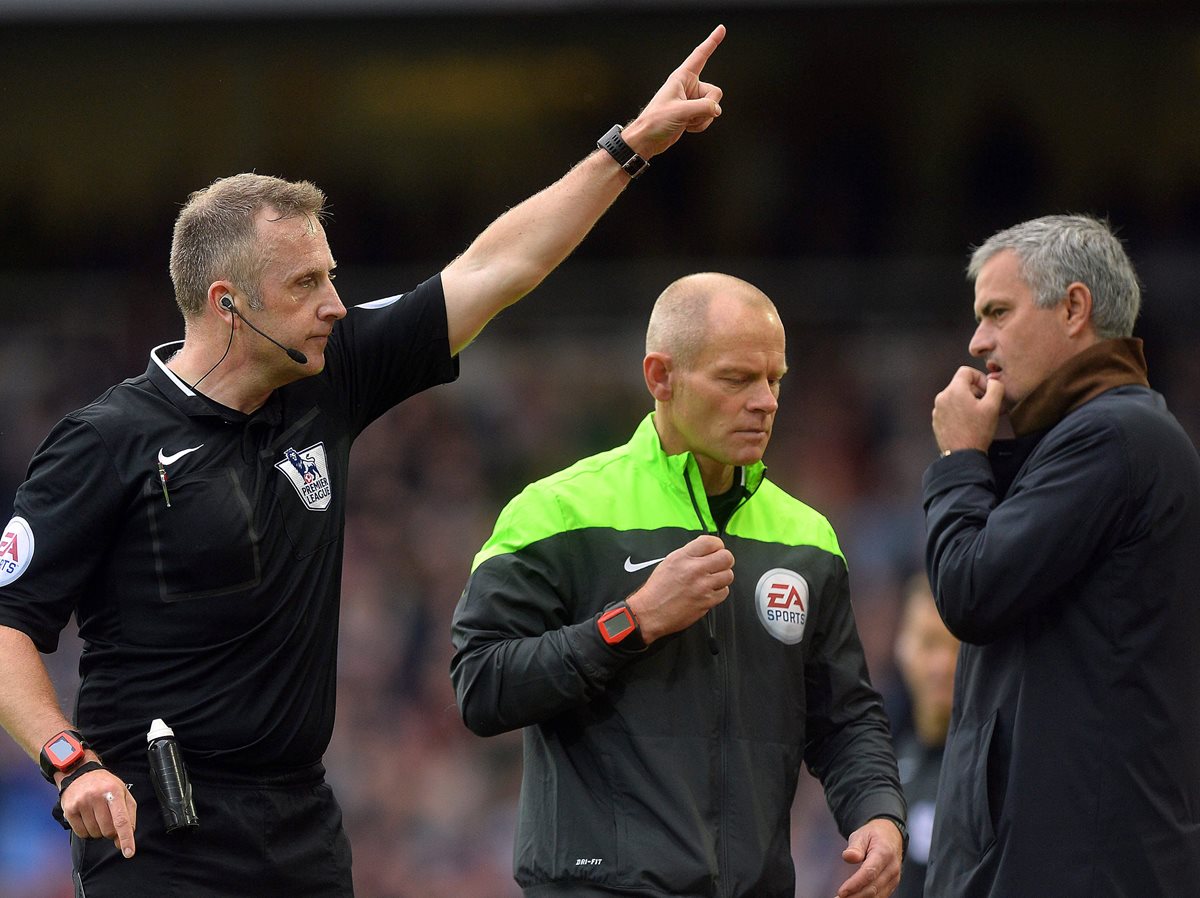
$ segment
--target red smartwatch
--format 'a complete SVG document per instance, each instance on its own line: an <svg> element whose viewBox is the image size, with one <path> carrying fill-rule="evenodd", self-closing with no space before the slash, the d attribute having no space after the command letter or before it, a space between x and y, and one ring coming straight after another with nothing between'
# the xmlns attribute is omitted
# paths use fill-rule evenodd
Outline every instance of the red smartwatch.
<svg viewBox="0 0 1200 898"><path fill-rule="evenodd" d="M67 729L59 732L43 745L39 758L40 768L47 781L53 783L55 773L66 773L82 761L88 744L78 731Z"/></svg>
<svg viewBox="0 0 1200 898"><path fill-rule="evenodd" d="M639 626L636 616L633 611L625 602L621 602L604 612L599 618L597 623L600 634L606 643L613 645L619 644L632 634L638 632Z"/></svg>

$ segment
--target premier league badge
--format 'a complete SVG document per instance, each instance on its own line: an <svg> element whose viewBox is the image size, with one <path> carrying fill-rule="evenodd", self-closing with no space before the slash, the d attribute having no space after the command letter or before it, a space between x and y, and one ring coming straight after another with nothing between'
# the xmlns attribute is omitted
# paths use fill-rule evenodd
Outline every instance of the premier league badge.
<svg viewBox="0 0 1200 898"><path fill-rule="evenodd" d="M329 477L325 451L323 441L298 451L290 447L285 450L285 458L274 466L287 477L308 509L316 511L324 511L329 507L332 489Z"/></svg>

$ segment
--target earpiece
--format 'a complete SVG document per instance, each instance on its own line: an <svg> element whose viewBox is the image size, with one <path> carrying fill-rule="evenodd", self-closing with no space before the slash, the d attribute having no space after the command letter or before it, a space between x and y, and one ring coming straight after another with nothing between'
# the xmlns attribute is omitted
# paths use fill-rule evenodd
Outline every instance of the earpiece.
<svg viewBox="0 0 1200 898"><path fill-rule="evenodd" d="M251 329L284 351L291 360L300 365L306 365L308 361L307 356L298 350L284 345L258 328L235 308L234 301L230 294L224 294L219 301L220 307L238 317ZM231 318L230 324L232 333L233 322Z"/></svg>

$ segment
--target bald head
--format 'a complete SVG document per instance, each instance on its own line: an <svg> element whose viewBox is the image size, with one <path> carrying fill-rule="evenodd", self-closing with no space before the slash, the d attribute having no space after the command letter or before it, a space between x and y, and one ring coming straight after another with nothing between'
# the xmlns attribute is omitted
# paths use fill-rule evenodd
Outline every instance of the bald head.
<svg viewBox="0 0 1200 898"><path fill-rule="evenodd" d="M761 290L746 281L722 273L706 272L689 275L672 282L657 298L651 314L646 335L646 352L668 354L676 366L687 369L691 367L713 337L710 310L714 297L733 299L745 307L766 311L778 319L774 304Z"/></svg>

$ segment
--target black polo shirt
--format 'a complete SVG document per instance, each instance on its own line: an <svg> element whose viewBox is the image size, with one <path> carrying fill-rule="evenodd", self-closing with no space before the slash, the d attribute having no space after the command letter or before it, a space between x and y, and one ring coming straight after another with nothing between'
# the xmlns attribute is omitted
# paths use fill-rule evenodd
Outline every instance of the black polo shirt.
<svg viewBox="0 0 1200 898"><path fill-rule="evenodd" d="M155 717L172 726L193 764L230 771L299 766L321 759L333 727L339 603L348 466L352 441L370 422L408 396L457 377L457 359L450 356L440 275L402 296L351 308L332 331L323 372L278 389L261 409L247 416L198 395L164 365L176 344L155 348L145 375L124 381L60 422L38 449L14 501L14 518L0 535L0 623L27 633L42 652L53 651L73 610L84 642L75 722L111 765L144 757L145 733Z"/></svg>

